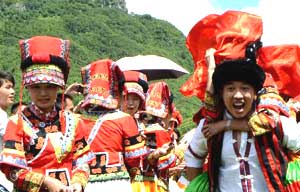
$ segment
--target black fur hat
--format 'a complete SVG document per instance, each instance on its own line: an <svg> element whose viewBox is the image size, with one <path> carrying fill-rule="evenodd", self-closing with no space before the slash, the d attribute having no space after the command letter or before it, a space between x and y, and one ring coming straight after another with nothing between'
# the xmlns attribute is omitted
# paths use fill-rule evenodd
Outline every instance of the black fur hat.
<svg viewBox="0 0 300 192"><path fill-rule="evenodd" d="M263 69L257 64L256 60L256 56L257 50L262 47L262 43L259 38L258 40L248 44L245 51L245 58L241 59L229 60L224 61L218 65L217 65L213 74L212 81L214 89L214 93L217 94L222 89L225 84L231 81L241 81L246 82L253 86L258 92L262 87L266 77Z"/></svg>
<svg viewBox="0 0 300 192"><path fill-rule="evenodd" d="M262 68L258 65L257 66L256 62L248 58L246 59L228 60L216 66L215 70L213 74L212 81L214 89L214 93L218 93L222 89L225 84L231 81L241 81L246 82L253 86L257 92L258 91L263 87L263 85L265 78L265 73Z"/></svg>

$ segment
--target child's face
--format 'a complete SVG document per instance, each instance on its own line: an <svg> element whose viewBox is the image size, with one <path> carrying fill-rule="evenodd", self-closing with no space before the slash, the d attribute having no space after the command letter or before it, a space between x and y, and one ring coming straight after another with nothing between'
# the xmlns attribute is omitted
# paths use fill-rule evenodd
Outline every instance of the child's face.
<svg viewBox="0 0 300 192"><path fill-rule="evenodd" d="M253 104L255 99L256 99L256 93L254 87L247 83L239 81L232 81L232 82L225 84L224 88L223 89L223 95L222 95L225 106L229 113L235 118L243 118L247 116L252 109Z"/></svg>
<svg viewBox="0 0 300 192"><path fill-rule="evenodd" d="M140 97L136 94L132 93L128 93L125 97L123 94L122 101L122 105L121 103L122 107L121 105L122 111L123 111L131 115L131 116L135 116L134 115L138 110L141 103L141 101Z"/></svg>
<svg viewBox="0 0 300 192"><path fill-rule="evenodd" d="M14 87L12 82L8 81L9 80L4 80L2 86L0 88L0 108L3 108L1 109L6 110L10 105L14 103L15 93Z"/></svg>

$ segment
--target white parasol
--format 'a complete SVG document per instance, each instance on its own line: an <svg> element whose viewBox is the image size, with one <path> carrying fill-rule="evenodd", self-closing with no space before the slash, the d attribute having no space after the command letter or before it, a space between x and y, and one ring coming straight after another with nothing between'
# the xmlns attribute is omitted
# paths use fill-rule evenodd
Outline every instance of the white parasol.
<svg viewBox="0 0 300 192"><path fill-rule="evenodd" d="M122 71L126 71L130 70L137 71L141 72L147 75L148 80L155 80L162 79L177 78L185 74L189 74L189 72L185 69L173 61L167 58L156 55L136 55L138 56L129 57L125 57L118 60L116 62Z"/></svg>

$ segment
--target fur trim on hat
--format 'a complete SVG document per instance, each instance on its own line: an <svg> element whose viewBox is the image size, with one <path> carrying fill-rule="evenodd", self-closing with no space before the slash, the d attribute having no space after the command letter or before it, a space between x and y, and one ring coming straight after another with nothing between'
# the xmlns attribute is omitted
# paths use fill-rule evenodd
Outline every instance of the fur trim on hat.
<svg viewBox="0 0 300 192"><path fill-rule="evenodd" d="M242 81L248 83L254 87L256 91L259 91L263 86L263 85L265 78L265 73L261 67L251 60L249 59L239 59L235 60L229 60L225 61L217 66L213 74L212 81L214 89L214 93L217 93L221 91L224 85L231 81Z"/></svg>

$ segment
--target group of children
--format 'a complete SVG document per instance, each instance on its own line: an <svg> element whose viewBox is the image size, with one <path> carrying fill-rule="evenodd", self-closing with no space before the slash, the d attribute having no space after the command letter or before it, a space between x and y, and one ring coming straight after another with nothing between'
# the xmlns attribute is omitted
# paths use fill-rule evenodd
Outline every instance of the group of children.
<svg viewBox="0 0 300 192"><path fill-rule="evenodd" d="M75 113L71 110L64 107L66 101L64 93L70 69L69 52L70 42L56 37L46 36L35 36L25 40L20 40L22 80L20 91L20 106L24 87L28 90L31 101L24 109L19 108L16 114L8 118L6 113L7 107L13 103L15 95L14 88L15 83L12 76L6 77L0 76L0 95L5 92L6 97L1 97L0 101L4 101L5 105L0 102L1 126L1 143L3 147L0 157L0 167L2 172L17 191L62 191L66 192L91 191L143 191L168 191L169 168L176 166L183 159L183 153L174 148L174 126L182 122L182 117L175 107L172 94L167 84L161 81L148 85L147 77L142 73L134 71L122 72L113 60L107 59L97 60L81 68L83 99ZM57 96L61 89L62 92L59 107L57 101ZM13 186L8 186L10 192Z"/></svg>

